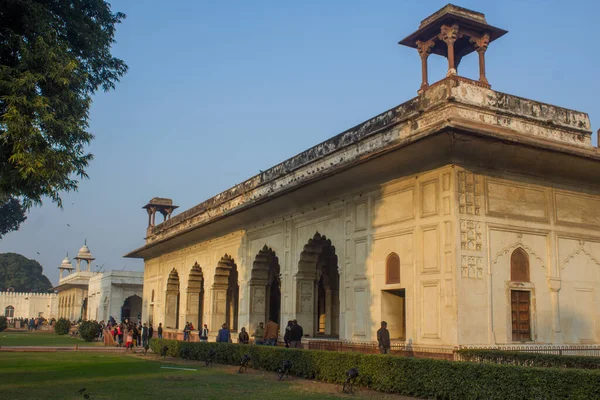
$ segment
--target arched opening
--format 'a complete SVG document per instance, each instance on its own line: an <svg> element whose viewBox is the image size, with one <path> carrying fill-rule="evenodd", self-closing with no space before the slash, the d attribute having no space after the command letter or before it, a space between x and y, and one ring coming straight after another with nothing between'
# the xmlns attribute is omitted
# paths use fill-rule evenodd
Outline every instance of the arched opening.
<svg viewBox="0 0 600 400"><path fill-rule="evenodd" d="M231 256L225 254L218 263L215 273L213 288L213 326L219 326L223 323L227 323L228 327L233 331L237 331L238 325L239 289L238 278L238 273L236 264Z"/></svg>
<svg viewBox="0 0 600 400"><path fill-rule="evenodd" d="M137 295L132 295L125 300L121 309L121 319L123 322L126 318L131 322L139 322L141 317L142 307L142 298Z"/></svg>
<svg viewBox="0 0 600 400"><path fill-rule="evenodd" d="M148 322L149 324L153 324L154 308L154 297L155 293L154 289L152 289L151 296L150 304L149 305L148 318Z"/></svg>
<svg viewBox="0 0 600 400"><path fill-rule="evenodd" d="M204 279L202 270L196 261L190 272L188 281L187 300L186 321L191 322L196 329L201 329L203 321L204 288Z"/></svg>
<svg viewBox="0 0 600 400"><path fill-rule="evenodd" d="M523 249L519 247L513 251L510 262L511 272L511 281L520 282L530 282L530 277L529 258L527 253Z"/></svg>
<svg viewBox="0 0 600 400"><path fill-rule="evenodd" d="M177 271L174 267L169 275L167 282L165 309L165 327L178 329L179 325L180 287L179 275Z"/></svg>
<svg viewBox="0 0 600 400"><path fill-rule="evenodd" d="M87 312L88 298L86 297L83 301L82 303L80 315L82 320L87 320Z"/></svg>
<svg viewBox="0 0 600 400"><path fill-rule="evenodd" d="M387 256L386 261L385 273L386 285L397 285L394 287L384 288L382 291L381 301L382 311L382 320L387 322L389 334L391 339L406 340L406 289L397 287L401 283L400 258L396 253L392 252Z"/></svg>
<svg viewBox="0 0 600 400"><path fill-rule="evenodd" d="M11 305L10 305L6 307L5 310L4 316L7 318L13 318L14 316L14 307Z"/></svg>
<svg viewBox="0 0 600 400"><path fill-rule="evenodd" d="M512 340L522 342L531 340L531 312L530 308L531 298L531 292L528 290L511 290L511 308L512 330ZM510 260L510 271L511 281L518 282L530 282L530 277L529 258L527 252L523 249L519 247L513 251Z"/></svg>
<svg viewBox="0 0 600 400"><path fill-rule="evenodd" d="M296 276L298 300L297 317L304 327L304 332L311 332L315 335L339 337L339 311L340 307L339 292L339 276L337 255L331 241L317 232L306 244L300 256L298 271Z"/></svg>
<svg viewBox="0 0 600 400"><path fill-rule="evenodd" d="M250 329L253 332L260 322L266 322L267 319L271 319L281 325L280 317L281 313L281 287L280 268L277 256L272 249L264 245L264 247L259 251L254 260L251 272L251 278L249 282L251 300Z"/></svg>
<svg viewBox="0 0 600 400"><path fill-rule="evenodd" d="M388 255L386 262L386 284L400 284L400 261L399 257L396 253L392 253Z"/></svg>

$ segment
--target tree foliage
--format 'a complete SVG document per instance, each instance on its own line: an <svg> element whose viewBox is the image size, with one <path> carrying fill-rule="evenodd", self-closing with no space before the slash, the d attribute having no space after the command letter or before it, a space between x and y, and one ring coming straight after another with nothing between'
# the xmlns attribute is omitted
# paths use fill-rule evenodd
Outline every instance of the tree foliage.
<svg viewBox="0 0 600 400"><path fill-rule="evenodd" d="M26 209L48 197L62 206L60 193L78 189L78 179L87 178L85 170L93 156L85 148L94 136L87 130L91 97L98 89L111 90L128 69L125 63L111 54L111 46L114 42L115 26L125 18L125 14L112 12L109 4L102 0L1 0L0 5L0 194L17 197Z"/></svg>
<svg viewBox="0 0 600 400"><path fill-rule="evenodd" d="M26 220L25 210L22 206L19 200L11 196L7 196L4 200L0 196L0 239L6 234L11 231L17 230L22 222Z"/></svg>
<svg viewBox="0 0 600 400"><path fill-rule="evenodd" d="M55 322L54 327L55 333L59 335L63 335L68 334L70 329L71 325L70 321L65 318L60 318Z"/></svg>
<svg viewBox="0 0 600 400"><path fill-rule="evenodd" d="M1 332L7 329L8 325L7 322L7 318L4 316L0 316L0 332Z"/></svg>
<svg viewBox="0 0 600 400"><path fill-rule="evenodd" d="M43 273L43 268L37 261L29 259L19 254L13 253L0 253L0 290L5 290L11 286L17 292L47 292L52 286L51 282Z"/></svg>

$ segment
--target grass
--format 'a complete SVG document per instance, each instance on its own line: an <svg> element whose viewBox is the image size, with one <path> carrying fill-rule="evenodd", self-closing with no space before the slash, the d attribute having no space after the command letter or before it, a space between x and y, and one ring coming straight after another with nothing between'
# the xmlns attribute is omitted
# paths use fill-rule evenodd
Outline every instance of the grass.
<svg viewBox="0 0 600 400"><path fill-rule="evenodd" d="M85 346L103 346L102 342L86 342L80 339L71 337L67 335L59 335L49 332L31 332L9 331L0 332L0 346L72 346L76 345Z"/></svg>
<svg viewBox="0 0 600 400"><path fill-rule="evenodd" d="M0 392L5 399L84 399L77 391L84 388L90 399L151 399L156 400L197 398L234 400L271 399L328 399L341 398L335 386L303 380L278 381L274 374L251 370L239 376L234 367L219 366L205 367L201 362L163 361L154 356L150 357L104 354L74 353L60 353L0 353ZM351 397L357 399L402 399L402 397L369 392L361 393ZM196 369L192 371L161 369L166 366Z"/></svg>

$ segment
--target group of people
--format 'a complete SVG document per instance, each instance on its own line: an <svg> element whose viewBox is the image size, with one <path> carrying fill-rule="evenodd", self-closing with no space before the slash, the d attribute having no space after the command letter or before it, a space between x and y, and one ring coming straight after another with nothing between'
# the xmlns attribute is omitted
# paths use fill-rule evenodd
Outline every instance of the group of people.
<svg viewBox="0 0 600 400"><path fill-rule="evenodd" d="M272 317L265 326L261 321L252 335L255 344L260 345L276 346L278 342L279 332L279 327ZM285 347L292 348L302 348L301 342L303 335L303 330L296 320L289 320L285 329L284 338ZM226 323L224 323L218 332L216 342L232 343L231 334ZM250 344L250 336L245 327L242 327L238 336L238 343L243 344Z"/></svg>
<svg viewBox="0 0 600 400"><path fill-rule="evenodd" d="M126 349L133 349L133 347L139 347L148 348L149 344L149 340L154 336L154 330L153 325L139 322L136 324L131 322L127 319L118 324L111 318L106 326L118 347L122 347L124 342ZM162 324L159 324L158 333L158 337L162 339Z"/></svg>

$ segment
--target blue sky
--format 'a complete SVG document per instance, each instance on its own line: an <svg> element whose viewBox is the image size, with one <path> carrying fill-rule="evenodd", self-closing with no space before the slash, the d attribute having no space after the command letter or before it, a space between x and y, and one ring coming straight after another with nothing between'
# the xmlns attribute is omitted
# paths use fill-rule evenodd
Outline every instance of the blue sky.
<svg viewBox="0 0 600 400"><path fill-rule="evenodd" d="M89 247L104 269L143 270L143 261L121 258L128 251L143 245L148 215L141 208L153 196L169 197L184 210L376 114L414 97L420 84L420 60L415 50L396 45L399 40L416 30L421 20L445 5L444 1L359 0L333 1L194 1L112 0L112 10L125 12L128 18L118 28L114 54L125 60L131 69L114 92L97 94L92 105L90 130L97 136L89 150L96 156L88 171L91 179L81 182L79 192L65 194L63 211L49 201L30 211L26 224L0 241L0 252L16 252L39 261L53 284L58 280L58 266L68 250L71 258L87 237ZM595 42L600 1L470 1L455 4L485 13L488 23L510 32L490 46L486 55L487 77L495 90L586 112L590 115L594 132L600 127L600 110L598 106L600 53ZM430 59L430 83L445 75L446 60L432 55ZM477 56L470 55L461 62L459 74L477 79Z"/></svg>

